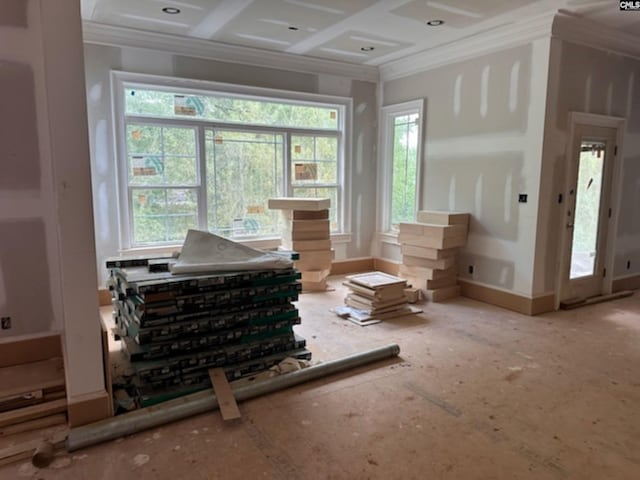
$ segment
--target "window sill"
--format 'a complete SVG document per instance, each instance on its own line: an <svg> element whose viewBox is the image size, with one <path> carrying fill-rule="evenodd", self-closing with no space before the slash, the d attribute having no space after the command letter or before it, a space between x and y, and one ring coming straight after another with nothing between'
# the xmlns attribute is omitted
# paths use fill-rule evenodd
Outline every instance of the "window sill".
<svg viewBox="0 0 640 480"><path fill-rule="evenodd" d="M398 241L398 233L396 232L378 232L377 235L378 240L382 243L385 243L395 245L401 245Z"/></svg>
<svg viewBox="0 0 640 480"><path fill-rule="evenodd" d="M350 243L352 240L352 234L350 233L332 233L330 236L331 240L333 244L343 244Z"/></svg>

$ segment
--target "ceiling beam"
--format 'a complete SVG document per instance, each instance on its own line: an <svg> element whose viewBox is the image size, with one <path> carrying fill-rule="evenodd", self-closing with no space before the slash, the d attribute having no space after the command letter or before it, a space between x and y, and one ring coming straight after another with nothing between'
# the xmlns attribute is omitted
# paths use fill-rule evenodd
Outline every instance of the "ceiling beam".
<svg viewBox="0 0 640 480"><path fill-rule="evenodd" d="M223 0L219 5L212 10L209 14L205 16L203 20L191 30L190 35L194 37L205 39L212 39L218 31L239 14L254 1L252 0Z"/></svg>
<svg viewBox="0 0 640 480"><path fill-rule="evenodd" d="M83 25L83 39L85 43L122 47L142 48L177 55L215 60L225 62L257 66L268 68L315 74L326 74L373 82L378 82L378 71L376 67L337 61L241 46L220 43L207 40L113 26L85 21Z"/></svg>
<svg viewBox="0 0 640 480"><path fill-rule="evenodd" d="M363 30L363 25L367 25L366 18L377 13L387 13L391 10L408 2L410 0L382 0L375 3L369 7L359 11L328 27L323 29L301 41L286 50L288 53L299 54L304 54L342 34L344 31L356 29L357 30Z"/></svg>

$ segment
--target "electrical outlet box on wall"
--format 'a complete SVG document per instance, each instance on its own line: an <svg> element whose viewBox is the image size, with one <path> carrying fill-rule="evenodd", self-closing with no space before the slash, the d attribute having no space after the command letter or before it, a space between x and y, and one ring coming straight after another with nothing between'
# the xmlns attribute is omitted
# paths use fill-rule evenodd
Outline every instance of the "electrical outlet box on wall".
<svg viewBox="0 0 640 480"><path fill-rule="evenodd" d="M8 314L0 313L0 330L6 331L11 329L13 324L12 322L13 322L12 316Z"/></svg>

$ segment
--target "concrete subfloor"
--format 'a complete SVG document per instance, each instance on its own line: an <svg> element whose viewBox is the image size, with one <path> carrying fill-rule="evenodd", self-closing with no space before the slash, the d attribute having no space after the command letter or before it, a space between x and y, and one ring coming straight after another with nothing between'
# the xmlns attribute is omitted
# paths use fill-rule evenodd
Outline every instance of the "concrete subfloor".
<svg viewBox="0 0 640 480"><path fill-rule="evenodd" d="M379 363L239 404L242 420L225 423L217 411L58 457L50 468L39 470L27 463L0 468L0 478L67 479L348 479L640 479L640 295L574 310L529 317L464 298L424 306L424 314L361 327L332 315L327 308L341 304L345 293L339 277L332 277L333 292L302 295L299 305L303 323L295 329L306 338L316 360L326 360L390 343L400 344L401 358Z"/></svg>

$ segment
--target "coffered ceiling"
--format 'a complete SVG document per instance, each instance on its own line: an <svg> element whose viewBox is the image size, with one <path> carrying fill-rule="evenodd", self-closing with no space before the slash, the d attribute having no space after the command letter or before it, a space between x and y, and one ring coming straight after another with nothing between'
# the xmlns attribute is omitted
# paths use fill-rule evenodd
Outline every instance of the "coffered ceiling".
<svg viewBox="0 0 640 480"><path fill-rule="evenodd" d="M332 0L82 0L82 14L85 21L95 23L207 40L221 44L237 45L339 61L348 63L375 66L433 48L533 16L555 12L561 9L634 35L640 28L640 12L620 12L617 1L605 0Z"/></svg>

